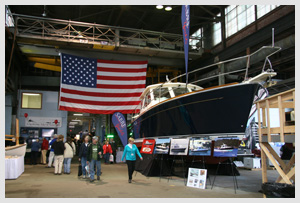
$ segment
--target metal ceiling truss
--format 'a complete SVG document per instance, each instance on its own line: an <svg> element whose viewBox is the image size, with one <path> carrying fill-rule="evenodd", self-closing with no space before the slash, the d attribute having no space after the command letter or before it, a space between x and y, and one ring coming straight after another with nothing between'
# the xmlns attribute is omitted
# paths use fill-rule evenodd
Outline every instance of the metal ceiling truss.
<svg viewBox="0 0 300 203"><path fill-rule="evenodd" d="M69 42L107 46L112 47L112 50L118 47L142 47L160 50L169 50L183 52L183 48L182 35L145 30L127 28L103 25L97 24L63 20L37 17L15 14L13 14L15 18L17 33L18 37L32 38L46 40L51 40ZM190 39L195 40L199 42L203 40L202 38L190 36Z"/></svg>

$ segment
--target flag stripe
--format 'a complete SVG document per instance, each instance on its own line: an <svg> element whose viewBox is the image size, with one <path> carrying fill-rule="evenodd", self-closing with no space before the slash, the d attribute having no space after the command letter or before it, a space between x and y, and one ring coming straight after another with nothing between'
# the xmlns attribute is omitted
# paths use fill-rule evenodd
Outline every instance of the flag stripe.
<svg viewBox="0 0 300 203"><path fill-rule="evenodd" d="M59 109L60 110L70 111L77 112L89 113L96 114L112 114L117 111L115 110L97 110L81 108L69 107L64 106L60 106ZM133 110L122 110L122 113L125 114L130 114L134 112ZM137 113L140 111L138 110L135 112Z"/></svg>
<svg viewBox="0 0 300 203"><path fill-rule="evenodd" d="M105 106L128 106L135 105L135 106L139 104L141 102L137 101L129 101L123 102L101 101L95 101L85 100L75 99L63 97L61 97L61 101L64 102L74 103L79 104L98 105Z"/></svg>
<svg viewBox="0 0 300 203"><path fill-rule="evenodd" d="M101 88L112 89L136 89L143 88L146 86L141 84L139 85L109 85L101 84L97 84L97 88Z"/></svg>
<svg viewBox="0 0 300 203"><path fill-rule="evenodd" d="M102 63L97 63L97 67L110 68L115 68L130 69L135 69L140 70L138 69L143 69L147 68L147 64L134 65L122 64L118 64Z"/></svg>
<svg viewBox="0 0 300 203"><path fill-rule="evenodd" d="M105 93L97 92L99 93L95 92L87 92L83 91L73 90L63 88L62 87L61 92L72 94L83 95L87 96L104 97L138 97L142 94L140 93Z"/></svg>
<svg viewBox="0 0 300 203"><path fill-rule="evenodd" d="M115 94L112 94L111 97L106 97L100 96L102 97L96 96L87 96L75 94L71 94L63 92L62 91L60 96L62 97L74 99L88 100L93 101L112 101L110 102L123 101L127 102L130 101L140 101L139 97L115 97Z"/></svg>
<svg viewBox="0 0 300 203"><path fill-rule="evenodd" d="M137 106L138 105L120 106L105 106L97 105L81 104L68 102L60 101L60 105L62 106L71 107L83 108L87 109L102 110L116 110L114 111L123 110L134 110Z"/></svg>
<svg viewBox="0 0 300 203"><path fill-rule="evenodd" d="M102 80L114 80L127 81L142 80L146 80L146 76L132 77L123 77L107 76L101 76L97 75L97 79Z"/></svg>
<svg viewBox="0 0 300 203"><path fill-rule="evenodd" d="M130 81L126 81L110 80L97 80L97 84L100 85L100 84L113 85L123 85L121 84L126 85L145 85L145 81L144 80Z"/></svg>
<svg viewBox="0 0 300 203"><path fill-rule="evenodd" d="M141 65L148 64L148 61L116 61L106 60L102 60L98 59L97 62L99 63L114 64L121 64L119 65L127 64L131 66L134 65Z"/></svg>
<svg viewBox="0 0 300 203"><path fill-rule="evenodd" d="M78 86L62 84L61 87L63 89L76 90L86 92L106 93L137 93L141 94L144 90L144 87L136 89L127 89L126 91L123 89L110 89L92 88L82 87ZM118 97L117 95L116 97Z"/></svg>
<svg viewBox="0 0 300 203"><path fill-rule="evenodd" d="M146 76L146 72L142 72L132 73L134 72L129 73L119 72L109 72L97 71L97 75L104 76L113 76L126 77L124 76L128 77L133 76L131 77Z"/></svg>
<svg viewBox="0 0 300 203"><path fill-rule="evenodd" d="M98 66L97 71L110 72L117 72L130 73L145 72L146 74L147 68L136 69L126 68L128 69L122 68L111 68L99 67Z"/></svg>

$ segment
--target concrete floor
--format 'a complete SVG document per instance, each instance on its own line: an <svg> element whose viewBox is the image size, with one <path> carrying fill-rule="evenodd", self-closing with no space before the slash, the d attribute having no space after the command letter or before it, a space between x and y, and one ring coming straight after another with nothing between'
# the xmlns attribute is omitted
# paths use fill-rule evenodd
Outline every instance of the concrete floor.
<svg viewBox="0 0 300 203"><path fill-rule="evenodd" d="M25 172L16 180L5 180L5 197L8 198L188 198L262 198L263 194L258 192L261 188L261 171L239 170L241 175L237 177L239 189L235 195L232 176L217 176L213 190L207 180L207 189L203 190L184 186L183 179L176 177L169 181L163 177L160 182L158 177L146 177L138 173L133 178L133 184L128 184L127 169L126 164L120 164L106 165L102 164L102 172L101 181L96 181L92 183L85 179L78 178L77 173L78 164L72 164L71 169L71 175L62 174L61 176L53 175L54 168L47 168L43 165L25 165ZM268 173L270 181L275 181L277 177L277 172L269 169ZM214 177L210 177L212 182Z"/></svg>

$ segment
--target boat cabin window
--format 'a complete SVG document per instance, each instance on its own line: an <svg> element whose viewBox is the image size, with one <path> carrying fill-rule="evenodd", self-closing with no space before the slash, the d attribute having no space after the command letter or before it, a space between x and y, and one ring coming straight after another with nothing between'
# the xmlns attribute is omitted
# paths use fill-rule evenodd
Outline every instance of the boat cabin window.
<svg viewBox="0 0 300 203"><path fill-rule="evenodd" d="M176 97L177 96L190 92L189 91L186 87L181 87L177 88L179 87L175 87L174 86L173 91Z"/></svg>
<svg viewBox="0 0 300 203"><path fill-rule="evenodd" d="M153 90L154 98L154 100L159 101L161 101L171 98L171 96L168 88L166 87L162 87L164 88L158 88Z"/></svg>
<svg viewBox="0 0 300 203"><path fill-rule="evenodd" d="M150 104L151 100L151 97L149 92L145 97L144 100L144 107L148 106Z"/></svg>

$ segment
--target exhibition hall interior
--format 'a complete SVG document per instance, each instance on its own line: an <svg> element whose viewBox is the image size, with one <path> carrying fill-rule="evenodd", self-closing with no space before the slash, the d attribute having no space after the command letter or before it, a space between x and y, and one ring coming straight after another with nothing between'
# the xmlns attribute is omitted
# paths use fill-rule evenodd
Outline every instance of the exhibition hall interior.
<svg viewBox="0 0 300 203"><path fill-rule="evenodd" d="M295 5L2 5L5 12L5 136L5 198L262 198L295 198Z"/></svg>

